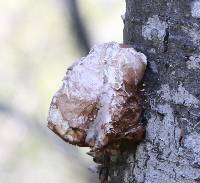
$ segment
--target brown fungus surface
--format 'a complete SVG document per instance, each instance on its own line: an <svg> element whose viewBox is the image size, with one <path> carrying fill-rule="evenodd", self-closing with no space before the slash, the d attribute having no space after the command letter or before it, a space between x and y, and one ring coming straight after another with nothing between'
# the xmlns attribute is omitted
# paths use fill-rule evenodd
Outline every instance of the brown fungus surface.
<svg viewBox="0 0 200 183"><path fill-rule="evenodd" d="M141 123L141 115L142 109L140 92L138 87L143 77L147 62L145 55L130 48L126 45L119 44L115 42L111 42L95 46L93 48L87 56L74 63L67 71L63 81L63 85L54 95L50 106L48 118L48 127L70 144L81 146L87 146L92 147L93 150L97 149L101 149L110 144L126 139L133 141L140 141L143 137L144 133L144 129Z"/></svg>

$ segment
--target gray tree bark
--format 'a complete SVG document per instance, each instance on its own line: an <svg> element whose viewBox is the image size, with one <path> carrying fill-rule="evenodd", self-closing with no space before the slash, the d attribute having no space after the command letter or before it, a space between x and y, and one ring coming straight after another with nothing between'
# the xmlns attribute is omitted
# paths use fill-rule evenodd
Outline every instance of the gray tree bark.
<svg viewBox="0 0 200 183"><path fill-rule="evenodd" d="M131 44L139 51L142 51L148 57L148 66L144 80L145 84L144 121L146 124L146 135L144 141L140 143L137 147L128 147L130 152L118 158L117 162L113 163L110 169L110 174L111 178L109 182L116 183L179 183L195 183L200 182L200 0L126 0L126 9L124 33L124 43Z"/></svg>

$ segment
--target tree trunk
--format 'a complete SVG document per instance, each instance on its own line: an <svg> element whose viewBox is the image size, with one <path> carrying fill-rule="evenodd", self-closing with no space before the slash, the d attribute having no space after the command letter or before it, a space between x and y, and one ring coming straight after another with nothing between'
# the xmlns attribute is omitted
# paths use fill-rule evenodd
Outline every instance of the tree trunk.
<svg viewBox="0 0 200 183"><path fill-rule="evenodd" d="M110 169L111 183L176 183L193 183L200 182L200 0L193 1L189 0L126 0L126 9L124 33L124 43L131 44L139 51L143 52L148 57L148 66L144 80L145 84L144 121L146 124L146 138L136 147L129 147L133 150L126 155L119 158L118 162L113 164Z"/></svg>

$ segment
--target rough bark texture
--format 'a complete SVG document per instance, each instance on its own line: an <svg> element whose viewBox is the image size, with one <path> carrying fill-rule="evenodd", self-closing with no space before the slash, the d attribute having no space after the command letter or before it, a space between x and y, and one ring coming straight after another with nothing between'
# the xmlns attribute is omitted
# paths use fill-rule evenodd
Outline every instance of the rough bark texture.
<svg viewBox="0 0 200 183"><path fill-rule="evenodd" d="M134 151L134 147L129 147L132 151L122 157L115 163L111 167L110 171L111 177L110 182L115 183L173 183L177 182L184 183L195 183L200 182L200 1L184 0L126 0L126 9L124 33L124 42L128 44L132 44L138 51L142 51L148 57L148 66L145 78L146 90L145 95L146 101L144 105L145 110L144 115L144 121L146 124L146 136L143 142L139 144Z"/></svg>

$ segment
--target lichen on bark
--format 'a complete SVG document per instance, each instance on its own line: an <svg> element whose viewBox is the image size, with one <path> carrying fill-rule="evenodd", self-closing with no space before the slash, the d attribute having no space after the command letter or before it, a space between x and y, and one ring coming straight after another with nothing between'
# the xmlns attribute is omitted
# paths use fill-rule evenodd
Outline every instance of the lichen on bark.
<svg viewBox="0 0 200 183"><path fill-rule="evenodd" d="M111 177L110 182L115 183L175 183L195 183L200 182L200 145L199 141L200 131L200 71L198 58L200 54L200 32L199 1L181 0L174 1L166 0L126 0L126 8L124 32L124 42L131 45L142 52L147 56L149 66L145 75L145 94L146 102L144 105L145 110L143 120L146 125L146 136L143 142L136 147L130 147L130 152L122 157L119 157L119 161L111 167Z"/></svg>

